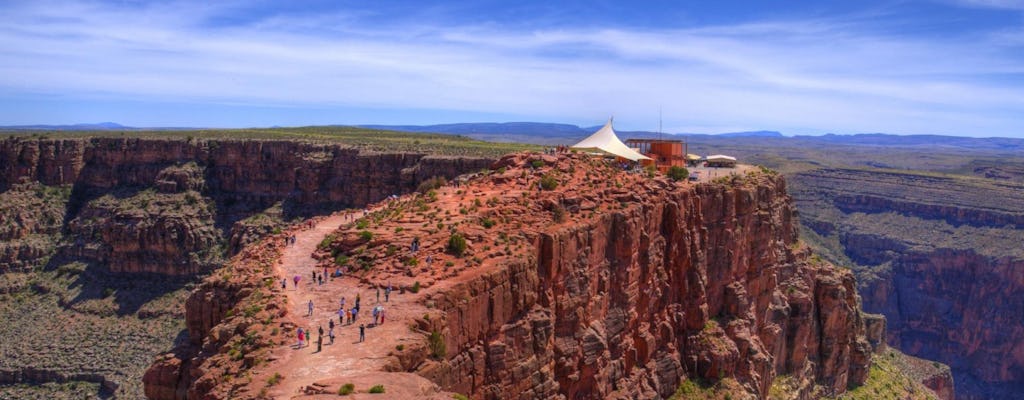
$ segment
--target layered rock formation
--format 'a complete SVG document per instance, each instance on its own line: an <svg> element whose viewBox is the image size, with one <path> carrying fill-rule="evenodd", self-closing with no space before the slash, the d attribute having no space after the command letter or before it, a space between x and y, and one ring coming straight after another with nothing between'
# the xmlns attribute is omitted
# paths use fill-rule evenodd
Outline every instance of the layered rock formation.
<svg viewBox="0 0 1024 400"><path fill-rule="evenodd" d="M11 384L75 381L67 385L95 386L94 395L136 399L143 396L141 377L155 355L186 341L182 305L196 274L222 267L229 255L303 217L349 207L359 207L392 194L409 192L433 175L450 177L484 167L494 160L470 156L451 157L412 152L390 153L343 145L294 141L109 138L51 139L4 137L0 141L0 314L11 323L7 337L19 337L35 331L25 340L2 341L0 371L0 397L21 397ZM189 305L230 308L232 297L195 300ZM210 309L203 318L212 326L223 316ZM238 290L224 290L232 296L238 296ZM181 351L199 351L185 346Z"/></svg>
<svg viewBox="0 0 1024 400"><path fill-rule="evenodd" d="M674 183L663 178L624 173L596 159L572 155L555 157L520 154L506 157L493 166L495 172L473 179L467 184L396 202L368 217L369 223L343 227L321 256L326 267L345 255L348 263L364 266L359 281L374 285L391 282L405 290L422 287L416 301L437 314L415 321L419 328L437 338L428 351L411 351L396 358L389 371L414 371L446 389L476 398L663 398L672 395L684 380L716 382L726 378L737 383L737 394L765 398L777 377L784 375L795 382L794 397L806 399L842 392L867 380L871 354L852 274L823 262L798 244L792 205L781 176L759 172L707 184ZM240 310L253 296L236 297L221 290L223 279L212 277L188 302L190 340L201 356L166 354L147 373L147 394L155 399L188 398L258 397L256 390L222 376L252 368L223 354L249 332L244 328L261 317L245 318L222 309L208 310L210 295L220 299L214 303ZM414 261L387 245L415 239L424 244ZM453 231L469 240L464 254L456 257L446 245ZM250 278L246 285L227 289L246 294L262 285L260 278ZM538 182L555 179L555 190L537 192Z"/></svg>
<svg viewBox="0 0 1024 400"><path fill-rule="evenodd" d="M888 343L911 355L945 363L952 366L959 398L1023 398L1024 386L1024 325L1020 317L1024 312L1024 253L1020 245L1024 237L1021 223L1024 219L1024 186L1011 182L993 182L970 178L856 170L834 169L809 171L793 177L802 219L822 246L832 250L832 256L854 266L866 310L886 315L889 326Z"/></svg>
<svg viewBox="0 0 1024 400"><path fill-rule="evenodd" d="M805 381L804 393L839 393L866 380L870 357L851 273L809 259L807 251L797 250L792 207L781 177L757 174L720 184L683 185L621 174L598 178L585 170L604 171L593 162L564 158L555 166L566 189L544 194L521 214L544 216L526 219L533 250L525 260L507 264L429 298L447 316L440 328L450 353L444 361L420 371L451 390L471 394L476 398L654 398L670 396L684 378L716 381L725 377L736 378L747 392L765 398L775 376L787 373ZM544 203L568 205L578 211L570 223L560 224L548 218ZM494 191L530 186L533 176L497 186ZM522 168L527 160L508 157L495 167ZM589 202L597 212L588 212L572 206ZM609 187L609 178L630 189Z"/></svg>
<svg viewBox="0 0 1024 400"><path fill-rule="evenodd" d="M348 207L359 207L392 194L405 193L432 176L449 177L486 167L492 160L471 157L430 156L422 153L374 153L338 144L319 144L299 141L91 138L91 139L31 139L10 137L0 141L0 193L14 192L21 185L70 188L63 201L55 203L59 213L36 211L28 201L6 207L4 213L14 216L4 222L12 225L0 228L5 244L0 248L0 270L37 264L51 255L60 230L66 231L57 254L99 264L115 272L156 272L166 274L193 274L217 263L213 253L222 252L225 246L234 251L259 235L231 231L234 223L276 206L284 219L317 214ZM28 239L39 238L45 245L33 245Z"/></svg>

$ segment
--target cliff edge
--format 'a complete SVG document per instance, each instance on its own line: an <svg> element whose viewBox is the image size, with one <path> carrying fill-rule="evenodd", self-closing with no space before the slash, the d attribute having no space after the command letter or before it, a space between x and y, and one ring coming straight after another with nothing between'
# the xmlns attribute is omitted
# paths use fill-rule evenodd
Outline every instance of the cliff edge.
<svg viewBox="0 0 1024 400"><path fill-rule="evenodd" d="M257 398L277 395L279 380L313 393L336 392L344 381L360 379L397 385L397 373L412 372L430 380L419 384L422 395L456 391L471 398L667 398L688 382L727 382L739 396L766 398L777 379L784 376L798 399L838 394L867 380L872 354L851 273L819 260L798 242L792 202L779 175L758 170L705 183L672 182L665 177L625 172L599 159L577 154L547 155L523 153L505 157L459 186L442 186L377 205L368 213L331 217L339 227L316 247L320 265L293 263L279 254L290 251L282 241L290 232L266 240L202 284L187 303L190 344L202 353L171 353L161 356L146 375L146 394L152 398ZM319 356L345 357L344 352L292 349L295 328L336 318L337 300L345 293L361 293L367 311L371 292L387 286L394 286L387 321L419 336L411 345L354 350L343 362L355 366L329 376L307 377L282 365L323 363ZM304 276L324 270L344 269L346 274L321 286L302 282L298 288L281 290L277 282L298 272ZM308 289L319 300L312 317L300 316Z"/></svg>

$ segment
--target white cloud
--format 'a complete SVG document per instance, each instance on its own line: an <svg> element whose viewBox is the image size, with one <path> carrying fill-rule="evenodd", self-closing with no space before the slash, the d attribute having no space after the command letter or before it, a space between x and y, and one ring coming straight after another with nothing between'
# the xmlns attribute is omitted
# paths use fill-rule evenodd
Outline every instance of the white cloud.
<svg viewBox="0 0 1024 400"><path fill-rule="evenodd" d="M204 26L205 21L222 15L231 5L206 6L178 3L122 8L83 2L0 6L0 91L15 94L33 93L138 98L178 101L321 106L438 109L525 115L572 122L597 123L613 112L625 129L654 129L658 107L664 109L666 128L694 126L784 130L803 133L875 131L983 135L1021 135L1024 122L1006 115L1024 115L1024 82L992 77L1024 73L1024 61L1002 48L1009 42L994 35L991 42L961 40L937 41L873 34L856 23L838 20L786 21L672 30L585 30L569 28L527 32L499 31L489 27L420 25L403 30L369 27L352 14L330 14L314 18L279 16L228 27Z"/></svg>

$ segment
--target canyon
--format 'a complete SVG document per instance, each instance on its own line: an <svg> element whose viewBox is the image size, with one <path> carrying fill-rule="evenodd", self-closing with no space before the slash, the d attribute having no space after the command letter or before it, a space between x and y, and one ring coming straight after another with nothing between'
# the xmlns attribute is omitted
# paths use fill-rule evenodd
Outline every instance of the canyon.
<svg viewBox="0 0 1024 400"><path fill-rule="evenodd" d="M194 139L188 131L173 137L6 138L0 145L0 216L0 291L6 334L17 336L19 327L62 332L55 341L31 338L23 345L3 344L2 384L33 383L50 398L76 392L135 399L144 392L152 398L260 396L282 345L292 340L296 303L281 304L288 294L269 291L284 238L333 212L373 204L390 195L413 192L426 180L475 172L469 179L489 196L471 194L487 206L470 203L470 189L439 188L438 206L447 204L470 243L466 257L444 259L443 228L425 229L422 218L377 215L370 230L379 240L409 241L416 234L436 237L424 250L436 253L433 268L419 271L379 242L374 247L380 258L352 257L352 267L376 266L353 282L360 287L379 286L385 278L397 282L411 305L403 320L417 329L406 351L390 351L385 369L440 393L455 392L478 398L509 396L668 397L691 382L740 397L776 397L780 387L797 398L818 397L872 384L868 376L889 366L871 362L871 349L903 335L904 324L886 334L876 317L861 315L854 274L831 266L795 240L800 229L784 180L768 171L733 181L677 186L663 178L619 181L646 188L636 193L615 186L610 177L584 176L582 160L544 158L545 167L536 170L520 155L500 165L496 154L476 151L490 146L427 135L400 137L397 145L253 138ZM341 252L365 245L350 223L335 233L335 244L318 252L322 266L333 266ZM953 385L938 363L904 386L923 393L918 380L945 394ZM546 170L563 179L557 191L536 193L544 200L524 201ZM448 352L435 357L429 338L436 331ZM802 230L827 260L833 259L812 231ZM408 151L419 140L432 152ZM143 386L143 372L158 352L164 352L150 368ZM95 363L93 353L118 355ZM107 341L126 330L127 342ZM807 226L822 225L821 218L805 218ZM558 209L567 221L553 222ZM483 219L499 227L483 228Z"/></svg>
<svg viewBox="0 0 1024 400"><path fill-rule="evenodd" d="M366 204L415 189L423 181L437 176L449 178L487 166L494 158L445 137L446 145L461 154L376 151L372 143L355 145L322 140L196 139L184 135L170 138L106 137L48 138L17 135L0 139L0 315L8 322L0 330L7 337L25 337L0 344L0 384L32 384L41 398L105 396L142 398L141 376L154 355L187 340L185 319L189 295L202 277L222 267L230 256L259 239L305 217ZM51 334L26 335L23 331ZM22 390L14 385L3 390Z"/></svg>
<svg viewBox="0 0 1024 400"><path fill-rule="evenodd" d="M666 178L624 173L588 156L520 154L503 157L486 172L458 186L442 186L377 205L368 214L350 213L327 219L340 227L317 246L318 266L282 261L292 249L281 239L297 233L302 248L309 248L308 226L299 226L248 248L222 272L210 277L193 293L187 309L190 344L161 356L146 374L146 394L152 398L256 398L287 395L295 387L312 396L344 390L344 381L386 384L389 393L417 394L411 397L445 398L448 391L474 398L667 398L697 382L720 395L765 399L774 388L786 387L784 398L814 398L839 394L866 383L874 346L883 346L884 327L860 313L853 274L821 261L799 244L793 206L780 175L756 171L713 183L673 183ZM386 326L409 326L416 334L410 343L407 334L375 350L354 349L341 365L363 365L316 377L287 366L319 364L318 353L292 347L295 328L333 318L335 309L329 305L346 293L371 293L387 285L397 287ZM322 270L346 269L346 275L322 286L309 282L290 290L277 286L281 278ZM304 315L307 296L316 296L318 306L311 317ZM411 253L401 248L414 240L423 245ZM340 354L331 345L324 358ZM947 377L935 387L952 386Z"/></svg>

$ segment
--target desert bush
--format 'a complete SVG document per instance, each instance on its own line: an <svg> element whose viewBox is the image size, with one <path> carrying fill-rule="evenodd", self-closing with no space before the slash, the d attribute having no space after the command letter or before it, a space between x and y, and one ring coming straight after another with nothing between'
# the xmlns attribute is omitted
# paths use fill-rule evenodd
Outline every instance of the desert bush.
<svg viewBox="0 0 1024 400"><path fill-rule="evenodd" d="M542 176L540 182L541 188L548 191L553 190L558 187L558 181L553 175L547 174Z"/></svg>
<svg viewBox="0 0 1024 400"><path fill-rule="evenodd" d="M667 176L674 181L678 181L686 179L690 175L687 169L683 167L675 166L671 166L666 173Z"/></svg>
<svg viewBox="0 0 1024 400"><path fill-rule="evenodd" d="M440 332L436 331L432 331L429 337L429 346L431 351L431 355L436 359L442 359L446 354L446 345L442 336Z"/></svg>
<svg viewBox="0 0 1024 400"><path fill-rule="evenodd" d="M346 383L339 388L338 393L340 395L348 395L353 393L355 389L354 384L350 383Z"/></svg>
<svg viewBox="0 0 1024 400"><path fill-rule="evenodd" d="M283 378L283 376L279 373L274 372L274 375L269 378L268 377L267 384L269 386L273 386L279 383Z"/></svg>
<svg viewBox="0 0 1024 400"><path fill-rule="evenodd" d="M468 246L465 237L459 233L455 233L450 236L447 247L447 251L455 256L460 257L464 254Z"/></svg>
<svg viewBox="0 0 1024 400"><path fill-rule="evenodd" d="M371 387L368 392L372 394L381 394L385 393L385 389L383 385L378 384Z"/></svg>
<svg viewBox="0 0 1024 400"><path fill-rule="evenodd" d="M365 230L359 232L359 237L364 241L369 241L373 239L373 233L369 231Z"/></svg>

